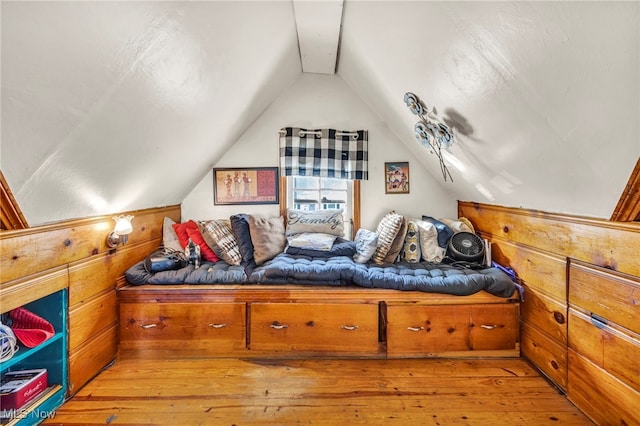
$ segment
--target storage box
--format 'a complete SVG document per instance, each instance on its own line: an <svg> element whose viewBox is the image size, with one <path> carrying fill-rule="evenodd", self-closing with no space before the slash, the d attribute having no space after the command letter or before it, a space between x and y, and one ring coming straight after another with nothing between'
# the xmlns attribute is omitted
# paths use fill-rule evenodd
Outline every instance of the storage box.
<svg viewBox="0 0 640 426"><path fill-rule="evenodd" d="M0 405L3 410L15 410L20 408L35 398L47 389L48 383L47 369L34 369L30 370L13 371L3 374L0 384Z"/></svg>

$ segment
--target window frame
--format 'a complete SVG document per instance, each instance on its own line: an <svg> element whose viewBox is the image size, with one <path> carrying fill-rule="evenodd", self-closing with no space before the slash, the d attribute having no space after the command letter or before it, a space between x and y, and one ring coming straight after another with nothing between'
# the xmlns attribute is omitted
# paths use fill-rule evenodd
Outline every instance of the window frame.
<svg viewBox="0 0 640 426"><path fill-rule="evenodd" d="M351 197L351 214L352 218L351 239L355 238L355 234L361 225L361 211L360 207L361 197L361 189L360 180L352 180ZM279 192L280 190L279 198L280 202L279 204L280 214L286 221L287 205L289 192L287 176L280 176Z"/></svg>

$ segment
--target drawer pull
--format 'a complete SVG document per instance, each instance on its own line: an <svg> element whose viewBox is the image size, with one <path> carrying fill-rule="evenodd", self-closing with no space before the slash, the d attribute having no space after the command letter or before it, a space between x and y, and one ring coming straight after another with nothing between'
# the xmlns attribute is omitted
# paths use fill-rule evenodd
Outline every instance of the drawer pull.
<svg viewBox="0 0 640 426"><path fill-rule="evenodd" d="M407 330L414 332L418 332L424 330L424 327L414 327L411 326L407 327Z"/></svg>
<svg viewBox="0 0 640 426"><path fill-rule="evenodd" d="M490 330L497 328L497 325L489 325L484 324L480 325L480 327L485 329Z"/></svg>
<svg viewBox="0 0 640 426"><path fill-rule="evenodd" d="M270 327L274 329L279 330L288 328L288 325L284 324L281 324L277 322L273 322L275 323L270 324Z"/></svg>
<svg viewBox="0 0 640 426"><path fill-rule="evenodd" d="M157 327L157 324L151 323L153 324L141 324L140 327L144 329L155 328Z"/></svg>
<svg viewBox="0 0 640 426"><path fill-rule="evenodd" d="M345 330L352 331L352 330L356 330L360 327L356 325L342 325L341 328Z"/></svg>
<svg viewBox="0 0 640 426"><path fill-rule="evenodd" d="M209 326L209 327L217 329L223 328L227 326L227 324L225 323L218 324L214 323L210 323Z"/></svg>
<svg viewBox="0 0 640 426"><path fill-rule="evenodd" d="M594 326L599 329L601 329L607 326L607 320L596 314L592 313L590 315L591 317L591 321Z"/></svg>

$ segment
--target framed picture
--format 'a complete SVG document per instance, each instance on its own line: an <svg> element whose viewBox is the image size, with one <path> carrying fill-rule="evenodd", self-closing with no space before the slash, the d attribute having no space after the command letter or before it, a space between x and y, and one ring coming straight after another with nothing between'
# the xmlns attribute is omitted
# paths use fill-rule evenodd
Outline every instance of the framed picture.
<svg viewBox="0 0 640 426"><path fill-rule="evenodd" d="M409 162L385 162L385 194L409 194Z"/></svg>
<svg viewBox="0 0 640 426"><path fill-rule="evenodd" d="M253 168L213 168L214 205L269 204L279 204L279 179L277 167L257 167Z"/></svg>

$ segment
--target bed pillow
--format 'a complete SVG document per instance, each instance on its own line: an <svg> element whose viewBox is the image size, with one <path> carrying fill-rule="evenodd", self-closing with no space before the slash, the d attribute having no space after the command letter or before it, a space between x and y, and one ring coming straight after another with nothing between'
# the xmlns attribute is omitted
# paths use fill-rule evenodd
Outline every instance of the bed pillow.
<svg viewBox="0 0 640 426"><path fill-rule="evenodd" d="M422 218L423 221L427 221L433 223L436 229L438 236L438 242L439 246L446 249L448 245L450 239L454 233L448 225L432 217L423 215Z"/></svg>
<svg viewBox="0 0 640 426"><path fill-rule="evenodd" d="M473 228L467 218L461 218L462 220L454 220L450 219L440 218L439 220L447 225L454 233L463 232L467 232L474 233Z"/></svg>
<svg viewBox="0 0 640 426"><path fill-rule="evenodd" d="M375 232L362 228L360 228L355 235L356 252L353 257L353 260L358 263L367 263L376 251L378 236Z"/></svg>
<svg viewBox="0 0 640 426"><path fill-rule="evenodd" d="M345 256L351 258L353 258L356 253L356 245L355 241L350 241L337 236L330 250L328 251L317 250L287 246L285 250L285 253L295 256L305 256L315 258L328 258L338 256Z"/></svg>
<svg viewBox="0 0 640 426"><path fill-rule="evenodd" d="M379 223L376 232L378 238L376 250L372 257L372 261L377 264L383 264L401 227L404 217L401 215L394 212L396 211L391 211L384 216Z"/></svg>
<svg viewBox="0 0 640 426"><path fill-rule="evenodd" d="M230 216L230 221L232 232L237 242L240 253L244 262L251 262L254 258L254 250L249 227L248 216L247 214L239 214Z"/></svg>
<svg viewBox="0 0 640 426"><path fill-rule="evenodd" d="M407 231L405 238L403 248L400 257L401 260L411 263L418 263L421 259L421 253L419 237L419 230L418 225L412 220L408 222Z"/></svg>
<svg viewBox="0 0 640 426"><path fill-rule="evenodd" d="M177 223L168 217L164 217L163 224L163 247L171 249L177 251L183 251L183 247L181 245L175 230L172 225Z"/></svg>
<svg viewBox="0 0 640 426"><path fill-rule="evenodd" d="M415 222L419 230L419 235L421 255L425 261L435 263L440 263L444 258L446 251L445 249L440 247L438 243L438 233L435 226L431 221L415 221Z"/></svg>
<svg viewBox="0 0 640 426"><path fill-rule="evenodd" d="M171 224L178 238L181 248L184 249L188 243L189 237L187 233L187 229L199 229L197 224L194 220L190 220L183 223L177 223Z"/></svg>
<svg viewBox="0 0 640 426"><path fill-rule="evenodd" d="M218 220L209 220L200 222L201 231L204 239L209 246L216 254L220 258L230 265L238 265L242 262L242 257L236 240L232 233L231 226L229 220L222 219Z"/></svg>
<svg viewBox="0 0 640 426"><path fill-rule="evenodd" d="M196 224L196 228L191 228L193 227L186 228L187 235L192 241L200 247L200 251L202 260L212 262L218 262L220 259L216 254L210 247L203 238L203 237ZM188 245L188 239L187 242Z"/></svg>
<svg viewBox="0 0 640 426"><path fill-rule="evenodd" d="M400 227L395 237L385 258L384 263L395 263L398 259L403 247L408 227L408 222L403 215Z"/></svg>
<svg viewBox="0 0 640 426"><path fill-rule="evenodd" d="M299 248L322 251L330 251L337 237L336 235L320 233L302 233L287 237L288 243L289 246Z"/></svg>
<svg viewBox="0 0 640 426"><path fill-rule="evenodd" d="M269 218L251 215L249 215L249 225L251 237L254 249L254 260L256 265L260 265L266 261L271 259L284 251L286 245L285 228L283 216Z"/></svg>
<svg viewBox="0 0 640 426"><path fill-rule="evenodd" d="M292 209L287 209L287 216L286 235L289 236L302 233L321 233L342 236L344 235L344 221L342 209L331 209L315 211L307 211Z"/></svg>

